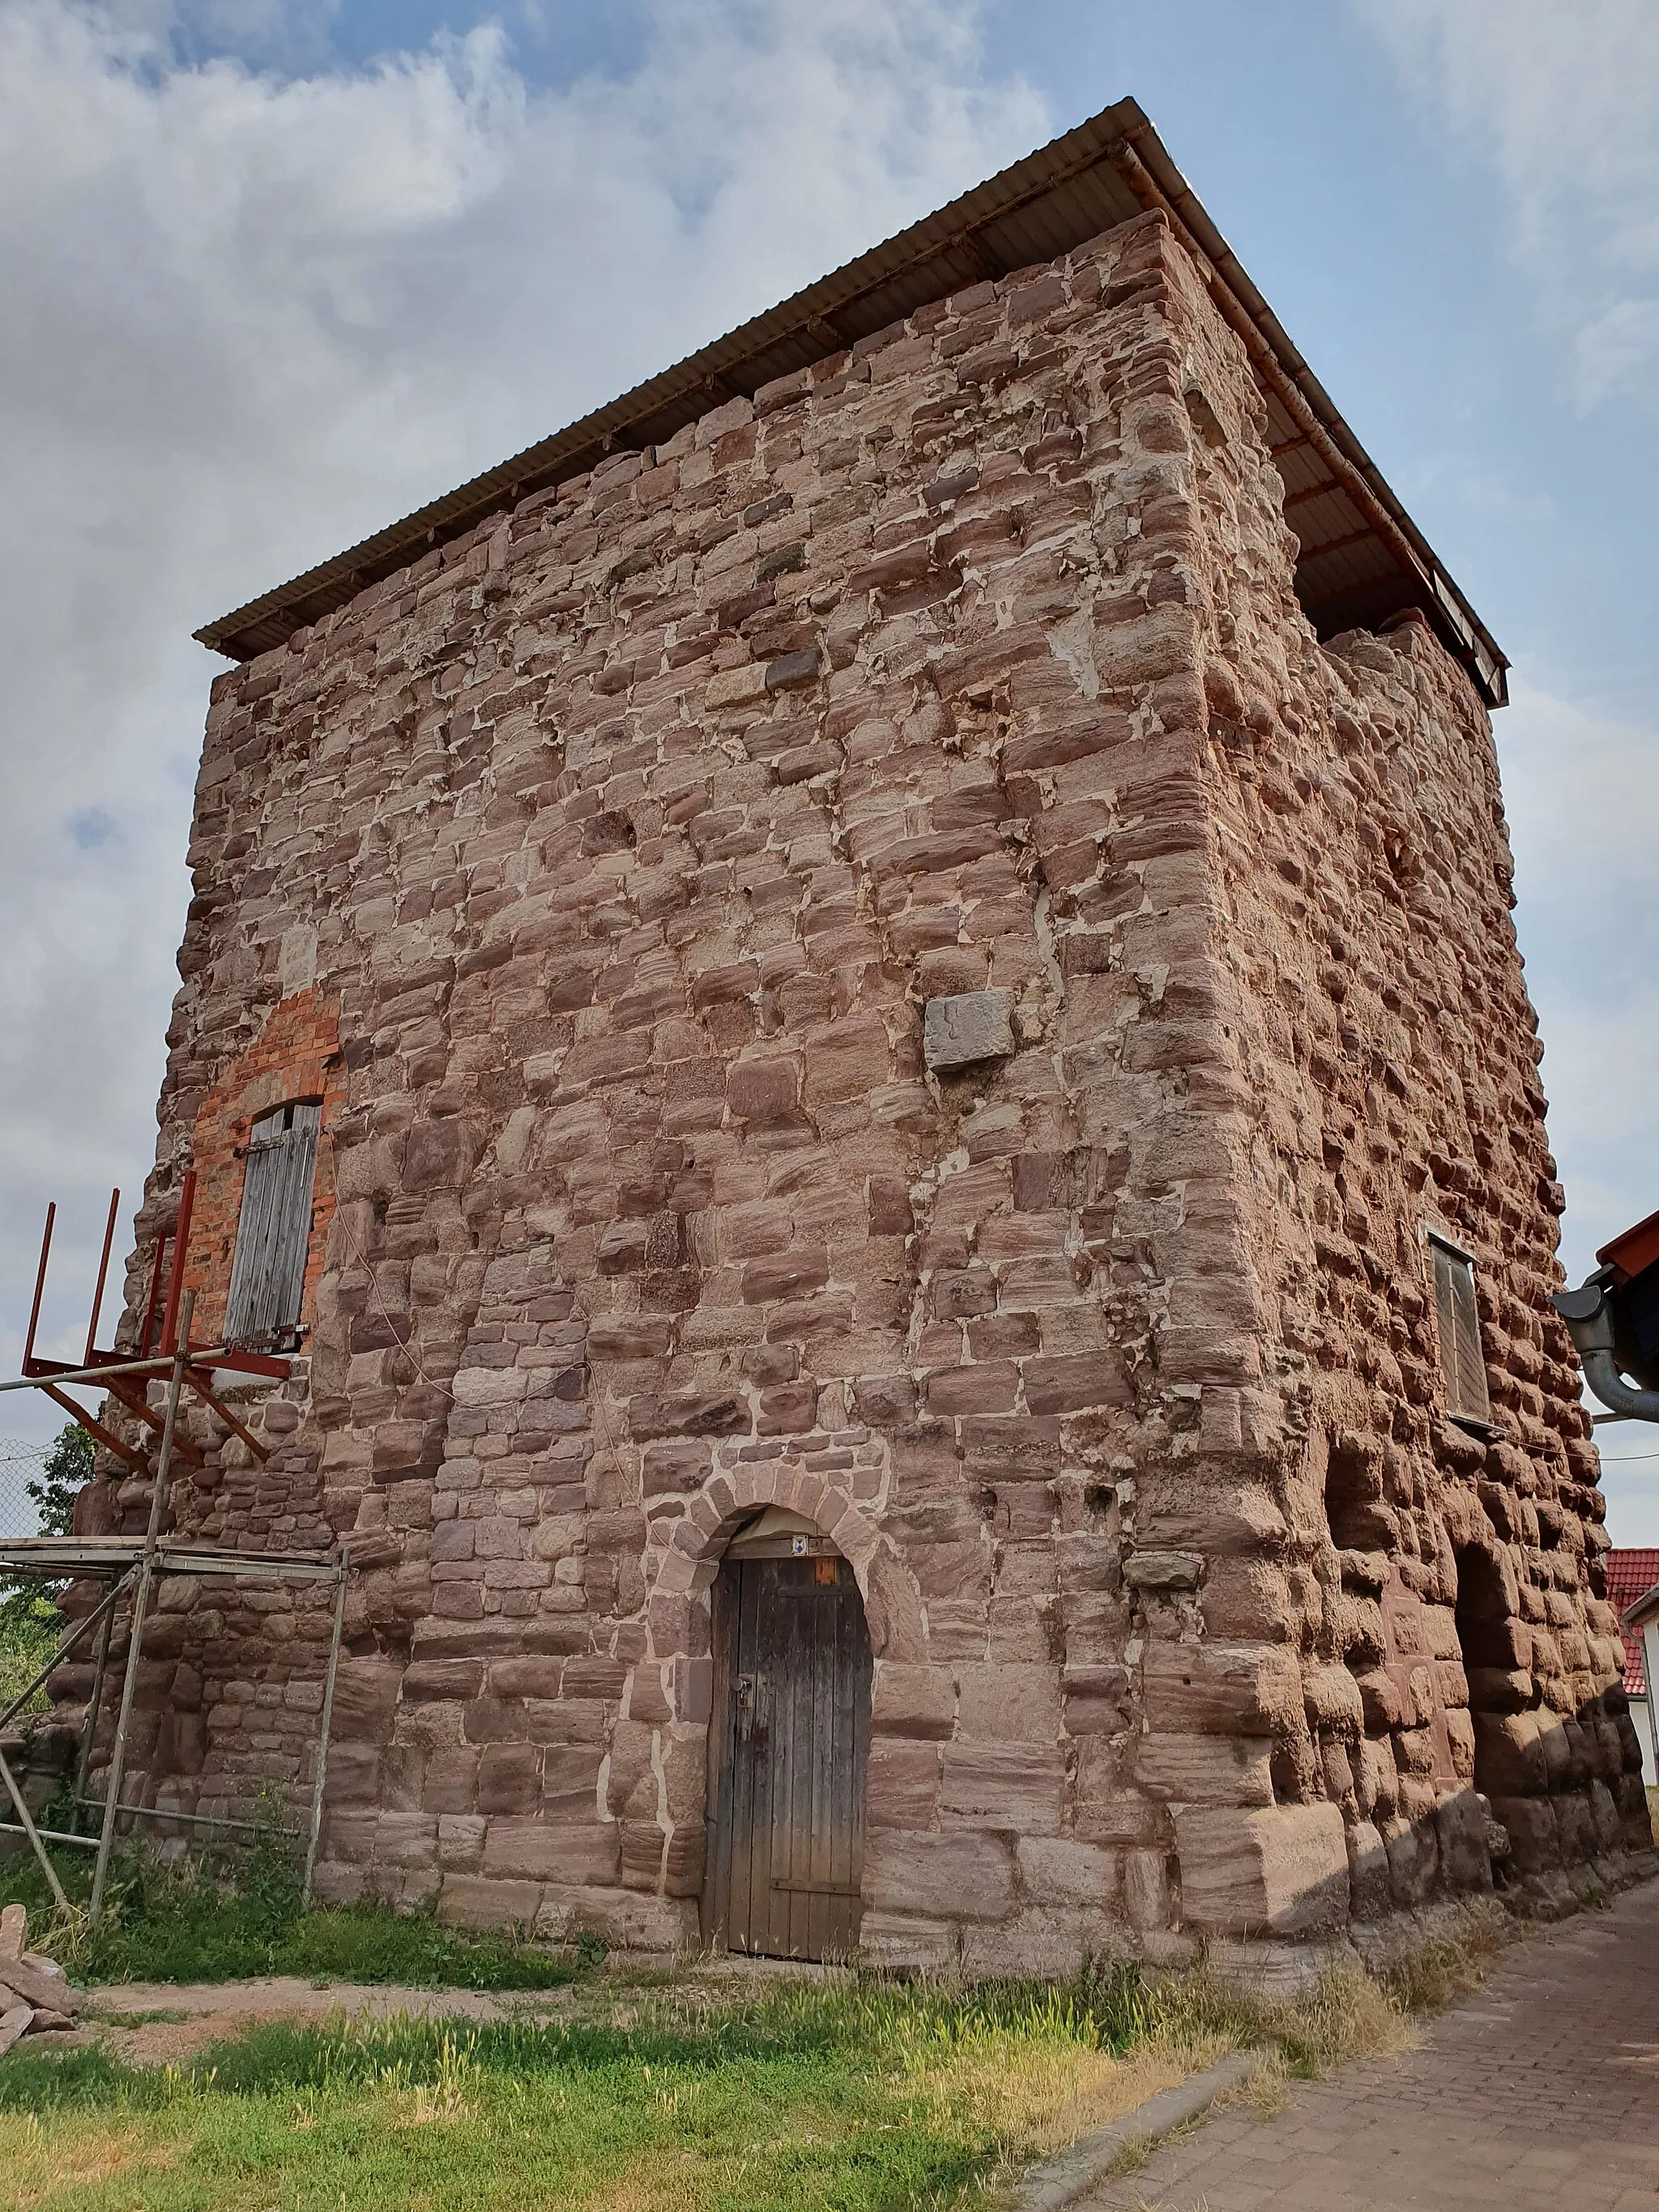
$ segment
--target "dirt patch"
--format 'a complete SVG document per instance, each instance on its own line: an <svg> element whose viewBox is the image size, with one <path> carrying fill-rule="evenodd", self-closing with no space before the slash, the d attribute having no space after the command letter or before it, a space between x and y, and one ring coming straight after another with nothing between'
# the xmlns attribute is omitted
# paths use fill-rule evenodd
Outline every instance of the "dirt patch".
<svg viewBox="0 0 1659 2212"><path fill-rule="evenodd" d="M98 2044L126 2063L148 2067L181 2063L216 2042L279 2020L320 2021L333 2017L374 2019L393 2015L480 2020L528 2019L539 2023L569 2015L567 1992L492 1993L334 1983L313 1984L295 1977L267 1977L240 1983L197 1985L126 1984L98 1990L82 2002L82 2026L69 2041Z"/></svg>
<svg viewBox="0 0 1659 2212"><path fill-rule="evenodd" d="M311 1981L281 1975L212 1984L125 1984L96 1988L80 1999L81 2027L58 2039L65 2045L97 2043L126 2063L144 2067L182 2063L219 2040L279 2020L380 2019L396 2015L421 2018L526 2021L537 2025L598 2015L623 2027L634 2024L641 1993L626 1971L596 1984L536 1991L483 1991ZM744 1970L724 1962L707 1972L708 2001L728 2004L737 1994L731 1985ZM705 1969L675 1984L695 2004ZM758 1990L773 1978L744 1962Z"/></svg>

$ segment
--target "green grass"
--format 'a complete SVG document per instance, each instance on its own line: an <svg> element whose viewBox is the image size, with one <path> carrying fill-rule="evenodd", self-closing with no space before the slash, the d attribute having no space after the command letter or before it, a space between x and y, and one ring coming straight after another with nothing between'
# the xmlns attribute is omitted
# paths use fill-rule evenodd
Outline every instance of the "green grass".
<svg viewBox="0 0 1659 2212"><path fill-rule="evenodd" d="M441 1926L428 1914L398 1914L381 1905L301 1911L299 1866L290 1842L272 1826L258 1834L250 1848L217 1860L198 1856L171 1868L143 1842L126 1844L114 1867L104 1917L93 1930L80 1911L57 1916L34 1860L14 1853L0 1868L0 1904L20 1900L28 1908L32 1945L60 1959L76 1981L87 1984L131 1981L210 1983L276 1974L333 1980L479 1990L548 1990L570 1984L603 1959L602 1945L561 1956L509 1933L474 1935ZM83 1904L90 1880L89 1855L64 1852L55 1862L74 1905Z"/></svg>
<svg viewBox="0 0 1659 2212"><path fill-rule="evenodd" d="M1054 1984L898 1983L855 1974L762 1987L682 1973L650 1985L599 1983L587 1994L588 2014L552 2023L414 2020L263 2023L175 2068L136 2069L95 2048L45 2057L21 2045L0 2061L0 2201L46 2212L942 2212L968 2198L983 2205L1016 2168L1119 2115L1231 2048L1255 2046L1263 2057L1258 2095L1269 2100L1286 2075L1321 2073L1346 2057L1399 2048L1410 2037L1406 1995L1346 1971L1288 2008L1237 1994L1201 1972L1152 1979L1121 1967ZM1417 1986L1436 2002L1476 1972L1478 1944L1443 1944Z"/></svg>
<svg viewBox="0 0 1659 2212"><path fill-rule="evenodd" d="M749 2212L882 2212L948 2204L1006 2166L1139 2100L1139 2048L1156 2032L1156 2004L1132 1973L1048 1987L957 1990L857 1982L784 1986L757 2001L671 1990L630 2023L448 2023L404 2019L352 2026L267 2025L207 2051L186 2068L143 2071L85 2051L55 2062L18 2051L0 2063L0 2150L16 2201L46 2212L335 2212L343 2197L357 2212L441 2205L448 2212L548 2206L650 2212L738 2207ZM1188 2056L1170 2049L1153 2080L1178 2078Z"/></svg>

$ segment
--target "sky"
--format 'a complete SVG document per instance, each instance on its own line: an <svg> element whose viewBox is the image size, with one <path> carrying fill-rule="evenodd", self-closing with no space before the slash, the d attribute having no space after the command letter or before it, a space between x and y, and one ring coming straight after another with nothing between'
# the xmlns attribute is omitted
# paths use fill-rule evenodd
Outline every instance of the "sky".
<svg viewBox="0 0 1659 2212"><path fill-rule="evenodd" d="M1659 1206L1654 1096L1659 1085L1659 878L1646 860L1659 781L1650 672L1659 447L1659 46L1648 0L0 0L0 1368L15 1373L46 1199L61 1208L46 1324L52 1349L75 1350L111 1185L129 1221L149 1164L184 907L190 796L214 657L191 631L605 401L1125 94L1133 94L1285 325L1515 665L1498 735L1517 866L1517 927L1543 1028L1553 1141L1569 1195L1563 1259L1576 1282L1607 1237ZM1614 1542L1659 1544L1659 1430L1602 1432ZM0 1439L38 1440L57 1424L50 1405L21 1393L0 1409Z"/></svg>

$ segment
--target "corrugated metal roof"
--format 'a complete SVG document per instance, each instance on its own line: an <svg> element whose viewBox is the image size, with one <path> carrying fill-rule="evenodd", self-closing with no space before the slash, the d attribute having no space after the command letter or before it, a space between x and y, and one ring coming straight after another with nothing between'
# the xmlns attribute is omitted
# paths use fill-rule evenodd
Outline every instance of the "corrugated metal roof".
<svg viewBox="0 0 1659 2212"><path fill-rule="evenodd" d="M661 443L713 407L825 357L971 284L1055 258L1150 207L1160 207L1217 275L1216 302L1244 340L1268 403L1269 441L1294 503L1288 517L1302 544L1296 582L1302 604L1321 635L1381 622L1410 605L1421 608L1494 706L1504 703L1506 659L1347 426L1172 161L1137 103L1127 99L662 374L337 556L196 632L198 640L235 659L250 659L422 555L535 490L586 472L607 452Z"/></svg>

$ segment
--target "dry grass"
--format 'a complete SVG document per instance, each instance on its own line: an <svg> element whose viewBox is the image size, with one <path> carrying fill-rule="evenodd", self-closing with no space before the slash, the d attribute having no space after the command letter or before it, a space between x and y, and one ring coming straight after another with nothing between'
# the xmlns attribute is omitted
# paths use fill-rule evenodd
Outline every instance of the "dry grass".
<svg viewBox="0 0 1659 2212"><path fill-rule="evenodd" d="M1515 1925L1495 1909L1486 1912L1470 1907L1462 1911L1442 1935L1418 1945L1381 1973L1382 1985L1402 2012L1414 2018L1430 2018L1480 1987L1493 1961L1516 1933Z"/></svg>
<svg viewBox="0 0 1659 2212"><path fill-rule="evenodd" d="M1190 2043L1159 2037L1122 2057L1077 2048L1003 2048L963 2058L919 2082L919 2095L930 2106L951 2105L976 2130L1041 2156L1070 2147L1081 2137L1105 2126L1224 2055L1218 2041Z"/></svg>
<svg viewBox="0 0 1659 2212"><path fill-rule="evenodd" d="M1214 1977L1206 1968L1169 1978L1163 1987L1164 2024L1146 2047L1150 2095L1173 2082L1154 2079L1162 2050L1192 2054L1187 2073L1212 2063L1232 2049L1255 2049L1257 2061L1244 2082L1217 2101L1222 2107L1243 2104L1265 2120L1283 2112L1292 2080L1322 2078L1345 2063L1398 2057L1416 2045L1423 2022L1478 1987L1505 1939L1494 1917L1470 1911L1452 1923L1449 1932L1412 1948L1381 1976L1372 1976L1357 1960L1334 1963L1310 1990L1292 2000L1273 2000ZM1115 2178L1137 2170L1155 2145L1132 2141L1116 2155L1108 2170Z"/></svg>
<svg viewBox="0 0 1659 2212"><path fill-rule="evenodd" d="M135 2124L114 2125L102 2120L87 2120L67 2130L46 2125L31 2115L21 2125L6 2130L4 2203L25 2212L53 2199L63 2202L89 2191L106 2193L110 2186L166 2170L174 2161L175 2146L155 2142L150 2133Z"/></svg>

